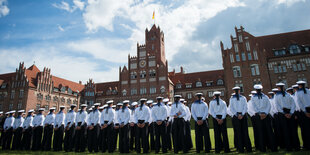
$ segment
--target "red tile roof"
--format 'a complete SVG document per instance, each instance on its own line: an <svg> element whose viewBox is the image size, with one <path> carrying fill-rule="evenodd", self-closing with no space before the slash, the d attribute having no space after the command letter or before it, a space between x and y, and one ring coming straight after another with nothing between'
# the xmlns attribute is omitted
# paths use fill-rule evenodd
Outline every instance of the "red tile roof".
<svg viewBox="0 0 310 155"><path fill-rule="evenodd" d="M113 81L113 82L97 83L95 84L96 88L96 92L103 92L105 94L106 91L110 89L114 90L115 88L118 89L119 81Z"/></svg>
<svg viewBox="0 0 310 155"><path fill-rule="evenodd" d="M272 51L273 49L277 49L288 48L288 46L292 44L305 45L309 45L310 43L310 29L306 30L298 31L283 33L275 34L271 35L261 36L255 37L256 42L258 43L260 48L263 48L259 50L261 50L265 49L267 53L267 57L269 57L273 56L273 52Z"/></svg>
<svg viewBox="0 0 310 155"><path fill-rule="evenodd" d="M81 84L71 81L61 78L54 76L52 76L52 80L54 83L54 87L60 88L59 87L60 85L71 88L71 89L73 92L77 92L77 89L80 93L84 88L85 86L82 84Z"/></svg>
<svg viewBox="0 0 310 155"><path fill-rule="evenodd" d="M196 87L195 83L198 81L201 81L203 86L206 83L204 82L211 81L215 82L219 79L225 80L224 79L224 70L214 70L212 71L199 72L189 73L179 73L169 72L169 77L173 83L173 84L182 83L182 85L185 85L187 83L191 83L194 85L191 87L195 88Z"/></svg>
<svg viewBox="0 0 310 155"><path fill-rule="evenodd" d="M31 66L27 69L26 70L26 74L28 81L28 85L31 87L36 88L37 82L37 74L41 72L40 71L36 66L37 65L33 65Z"/></svg>
<svg viewBox="0 0 310 155"><path fill-rule="evenodd" d="M2 85L4 83L8 83L8 81L9 81L13 78L14 78L16 74L14 73L16 72L12 73L0 74L0 85Z"/></svg>

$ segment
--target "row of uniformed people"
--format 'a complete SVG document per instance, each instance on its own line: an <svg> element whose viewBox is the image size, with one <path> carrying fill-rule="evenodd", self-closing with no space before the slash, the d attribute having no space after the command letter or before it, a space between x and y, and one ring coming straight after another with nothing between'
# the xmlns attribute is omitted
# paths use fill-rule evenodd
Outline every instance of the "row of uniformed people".
<svg viewBox="0 0 310 155"><path fill-rule="evenodd" d="M300 142L298 136L298 125L300 126L302 133L303 146L305 149L309 149L309 143L310 137L309 132L304 131L309 131L310 110L310 94L309 89L305 88L305 81L299 81L292 88L288 88L286 93L284 88L285 84L281 83L276 84L277 88L272 89L272 92L268 93L269 98L264 94L262 92L262 86L258 85L254 86L255 90L251 92L251 100L247 102L248 108L247 113L250 115L253 127L255 143L255 147L259 150L265 152L267 147L273 151L276 151L279 147L288 151L294 150L296 151L300 150ZM237 143L237 147L238 145L241 143Z"/></svg>
<svg viewBox="0 0 310 155"><path fill-rule="evenodd" d="M290 120L295 112L299 112L298 117L302 131L302 136L304 143L304 147L309 149L309 110L310 92L305 86L305 82L299 82L293 98L285 92L282 83L277 84L278 90L275 96L274 101L262 93L262 85L254 85L255 91L248 103L244 96L240 95L240 87L234 87L235 94L230 99L230 103L227 110L227 105L220 97L221 92L214 92L214 99L210 102L209 107L204 101L201 93L196 93L197 99L191 106L191 114L195 122L196 144L196 151L199 152L203 150L203 141L205 141L205 152L210 152L211 146L209 132L208 117L210 113L213 119L215 142L215 151L219 152L224 149L225 152L230 152L229 147L227 134L226 119L227 114L232 115L236 141L235 145L239 152L244 152L244 147L250 153L252 150L248 135L247 112L251 117L254 131L255 145L257 149L264 152L268 147L273 151L277 150L278 146L275 135L278 131L272 128L274 122L278 122L281 126L276 129L281 130L282 138L284 138L285 146L289 151L292 148L290 143L295 143L295 140L299 141L296 135L292 136L293 132L290 128ZM83 125L87 128L88 146L89 151L98 151L98 140L102 139L101 145L103 153L107 146L109 153L115 150L116 137L115 130L119 130L120 139L119 144L120 152L125 153L135 144L135 148L138 153L141 152L140 140L142 143L143 152L147 153L149 149L148 130L151 123L154 123L156 139L155 146L155 152L159 152L160 148L165 153L169 147L170 131L166 129L172 124L172 132L174 153L178 153L181 149L185 154L192 147L190 143L191 139L187 133L189 128L185 127L190 119L190 111L184 104L180 95L175 95L174 103L169 107L162 103L162 97L157 97L158 102L151 108L146 105L147 99L140 99L140 106L138 107L137 103L133 103L131 110L127 108L129 101L119 104L120 109L116 112L111 108L113 101L109 101L105 110L101 112L98 110L99 104L95 104L93 111L87 114L84 106L80 112L86 114L80 121L77 116L75 124L77 125L76 130ZM65 125L61 123L57 126L57 122L64 122L64 115L62 110L56 115L63 115L58 121L56 116L54 124L55 128ZM11 117L4 124L9 124L13 121ZM80 138L76 138L76 142L86 142ZM275 114L279 116L276 121L273 121ZM70 128L71 121L67 123L66 128ZM130 128L130 143L129 142L129 130ZM34 137L32 141L37 141ZM295 106L300 108L296 110ZM55 136L57 134L55 129Z"/></svg>

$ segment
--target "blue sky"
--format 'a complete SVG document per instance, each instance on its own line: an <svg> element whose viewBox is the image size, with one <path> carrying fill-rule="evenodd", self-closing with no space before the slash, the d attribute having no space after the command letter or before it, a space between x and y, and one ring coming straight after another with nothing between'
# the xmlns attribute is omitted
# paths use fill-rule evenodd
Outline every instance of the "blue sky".
<svg viewBox="0 0 310 155"><path fill-rule="evenodd" d="M201 0L190 1L184 0L112 0L26 0L0 0L0 58L0 73L13 72L20 62L24 61L27 68L34 63L42 70L44 66L51 68L52 74L75 81L81 80L84 84L89 78L93 78L96 82L117 81L119 76L118 72L119 66L127 65L128 54L136 55L136 43L144 44L144 33L146 28L150 28L153 23L152 14L155 9L155 21L165 33L166 49L166 57L168 58L170 71L175 68L179 72L179 67L183 66L187 72L195 72L222 68L222 62L219 41L223 41L225 47L230 47L230 35L234 33L234 27L242 25L248 32L256 36L307 29L310 29L310 21L309 0Z"/></svg>

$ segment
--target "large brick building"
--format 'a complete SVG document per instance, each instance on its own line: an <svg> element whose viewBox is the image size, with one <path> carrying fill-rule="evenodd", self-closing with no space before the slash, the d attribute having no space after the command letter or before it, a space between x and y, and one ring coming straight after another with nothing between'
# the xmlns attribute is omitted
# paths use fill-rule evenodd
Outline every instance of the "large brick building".
<svg viewBox="0 0 310 155"><path fill-rule="evenodd" d="M34 65L33 65L26 69L24 63L20 63L15 72L0 75L0 111L5 111L25 109L27 110L31 109L35 109L44 108L47 110L51 107L55 107L59 110L59 106L63 105L69 108L71 103L78 104L80 99L79 92L83 91L84 87L81 83L77 83L54 76L51 73L51 69L45 68L41 71Z"/></svg>
<svg viewBox="0 0 310 155"><path fill-rule="evenodd" d="M195 93L200 92L204 94L207 102L211 100L213 91L222 91L222 99L228 100L234 86L240 86L243 94L247 96L252 89L254 84L262 84L264 87L264 92L271 90L277 82L282 82L289 86L293 85L296 81L300 80L309 81L310 74L309 70L310 64L310 30L292 32L270 35L256 37L245 31L243 27L235 28L236 37L230 36L232 47L224 49L224 43L220 43L223 65L224 69L191 73L185 73L181 66L180 72L168 72L168 62L165 56L165 44L164 34L159 27L154 24L150 30L145 29L145 44L141 45L137 44L137 56L128 56L128 65L119 68L119 81L96 83L90 78L83 86L81 82L77 83L51 75L51 70L45 67L42 72L34 65L26 69L22 62L14 73L0 74L0 110L6 111L14 109L29 109L43 107L47 109L52 106L57 108L61 105L69 106L72 103L85 103L90 106L97 102L104 103L108 100L112 99L118 102L125 100L136 101L142 98L155 99L158 95L172 99L174 94L180 94L191 103L195 100Z"/></svg>
<svg viewBox="0 0 310 155"><path fill-rule="evenodd" d="M287 88L294 84L299 80L309 81L310 75L309 66L310 68L310 30L306 30L293 32L283 33L256 37L245 31L242 25L239 29L235 28L236 37L231 36L231 41L232 47L225 49L223 43L220 43L222 54L223 64L225 79L225 85L228 94L232 93L231 87L238 86L242 87L242 92L247 96L253 88L253 84L262 84L265 92L269 91L274 88L276 83L281 82L285 83Z"/></svg>

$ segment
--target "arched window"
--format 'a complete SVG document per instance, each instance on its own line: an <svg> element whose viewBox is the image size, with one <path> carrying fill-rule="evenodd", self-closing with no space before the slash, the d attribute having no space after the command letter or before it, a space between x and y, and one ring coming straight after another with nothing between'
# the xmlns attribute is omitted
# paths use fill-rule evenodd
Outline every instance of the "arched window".
<svg viewBox="0 0 310 155"><path fill-rule="evenodd" d="M155 69L151 69L149 72L149 76L152 77L156 77L156 73Z"/></svg>
<svg viewBox="0 0 310 155"><path fill-rule="evenodd" d="M202 83L199 81L197 82L196 83L196 87L202 87Z"/></svg>
<svg viewBox="0 0 310 155"><path fill-rule="evenodd" d="M134 70L134 72L131 72L130 75L131 79L136 79L137 78L137 74Z"/></svg>
<svg viewBox="0 0 310 155"><path fill-rule="evenodd" d="M217 85L223 85L224 83L225 82L221 79L218 79L217 81Z"/></svg>
<svg viewBox="0 0 310 155"><path fill-rule="evenodd" d="M146 76L146 71L142 70L144 71L140 71L140 78L145 78Z"/></svg>

